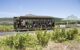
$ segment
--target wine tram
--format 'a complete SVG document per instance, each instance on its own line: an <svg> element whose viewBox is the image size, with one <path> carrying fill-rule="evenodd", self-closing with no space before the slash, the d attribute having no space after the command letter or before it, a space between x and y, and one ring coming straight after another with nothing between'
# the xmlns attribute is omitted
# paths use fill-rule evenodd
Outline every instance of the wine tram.
<svg viewBox="0 0 80 50"><path fill-rule="evenodd" d="M37 16L29 15L31 16L26 16L14 17L14 27L15 31L29 31L33 30L31 31L36 30L41 30L39 29L44 30L48 30L53 29L54 25L54 18L49 16Z"/></svg>

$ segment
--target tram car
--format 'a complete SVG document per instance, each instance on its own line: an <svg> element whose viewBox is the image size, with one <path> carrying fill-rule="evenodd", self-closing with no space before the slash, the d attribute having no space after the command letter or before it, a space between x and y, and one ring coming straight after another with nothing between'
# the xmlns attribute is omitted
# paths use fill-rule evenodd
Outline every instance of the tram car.
<svg viewBox="0 0 80 50"><path fill-rule="evenodd" d="M54 18L49 16L22 16L18 17L14 17L14 27L15 31L30 31L33 30L31 31L37 30L41 30L39 29L44 30L48 30L53 29L54 25Z"/></svg>

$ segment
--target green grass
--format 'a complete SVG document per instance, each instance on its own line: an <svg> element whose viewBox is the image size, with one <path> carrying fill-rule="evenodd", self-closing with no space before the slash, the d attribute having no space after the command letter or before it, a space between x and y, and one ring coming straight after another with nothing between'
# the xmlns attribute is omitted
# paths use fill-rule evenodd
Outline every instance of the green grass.
<svg viewBox="0 0 80 50"><path fill-rule="evenodd" d="M56 42L59 43L64 43L68 44L73 42L74 41L78 41L76 42L80 43L80 38L79 29L76 28L64 29L57 28L55 29L51 32L43 31L39 31L35 32L35 35L34 33L30 34L26 33L19 34L17 33L16 35L12 36L4 36L4 37L0 39L0 50L1 50L2 47L5 48L9 48L9 50L13 49L14 50L21 50L19 49L25 50L29 50L27 49L32 50L42 50L42 48L47 47L49 44L49 42L56 43ZM3 49L5 50L7 49Z"/></svg>
<svg viewBox="0 0 80 50"><path fill-rule="evenodd" d="M0 32L9 32L13 30L13 25L0 25Z"/></svg>

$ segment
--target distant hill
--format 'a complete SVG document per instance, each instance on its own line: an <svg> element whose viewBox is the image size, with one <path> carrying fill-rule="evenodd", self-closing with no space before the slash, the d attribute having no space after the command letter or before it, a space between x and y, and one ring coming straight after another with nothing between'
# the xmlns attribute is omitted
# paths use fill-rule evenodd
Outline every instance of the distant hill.
<svg viewBox="0 0 80 50"><path fill-rule="evenodd" d="M13 18L0 18L0 24L13 24ZM62 18L58 18L54 17L55 22L59 22L62 21Z"/></svg>
<svg viewBox="0 0 80 50"><path fill-rule="evenodd" d="M0 18L0 24L13 24L13 18Z"/></svg>
<svg viewBox="0 0 80 50"><path fill-rule="evenodd" d="M0 22L3 21L13 21L13 18L0 18Z"/></svg>

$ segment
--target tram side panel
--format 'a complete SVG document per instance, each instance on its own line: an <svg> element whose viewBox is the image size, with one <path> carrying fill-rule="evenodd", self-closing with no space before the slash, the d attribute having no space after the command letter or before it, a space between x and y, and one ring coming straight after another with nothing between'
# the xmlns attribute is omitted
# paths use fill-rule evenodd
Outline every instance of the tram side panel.
<svg viewBox="0 0 80 50"><path fill-rule="evenodd" d="M25 31L30 30L35 30L37 28L41 28L45 30L46 29L53 29L54 25L55 27L54 21L48 21L47 23L47 21L43 23L42 21L41 24L39 20L39 22L35 21L36 22L32 21L32 23L27 22L25 21L26 22L22 21L25 19L21 19L18 17L14 17L14 27L15 31L22 30L25 28L27 30Z"/></svg>

